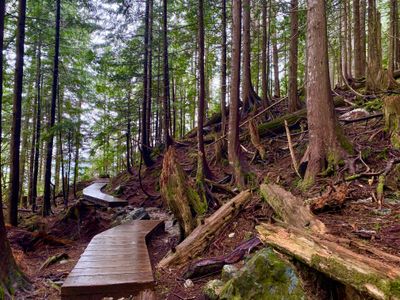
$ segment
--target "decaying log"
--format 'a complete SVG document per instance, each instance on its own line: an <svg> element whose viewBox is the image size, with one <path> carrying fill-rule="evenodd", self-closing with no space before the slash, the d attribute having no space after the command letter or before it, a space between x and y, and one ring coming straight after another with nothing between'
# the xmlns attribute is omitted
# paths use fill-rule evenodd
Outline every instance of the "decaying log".
<svg viewBox="0 0 400 300"><path fill-rule="evenodd" d="M327 210L331 210L340 209L343 205L347 197L349 190L348 185L343 184L336 187L334 186L330 186L325 193L316 199L310 204L310 208L313 213L319 213Z"/></svg>
<svg viewBox="0 0 400 300"><path fill-rule="evenodd" d="M171 251L159 262L158 267L165 268L170 266L183 264L191 260L200 254L208 245L211 239L217 234L240 212L243 207L247 205L251 198L251 194L249 190L241 192L241 193L226 203L210 216L204 220L204 222L192 231L191 234L172 251Z"/></svg>
<svg viewBox="0 0 400 300"><path fill-rule="evenodd" d="M311 234L304 230L292 227L286 228L279 226L267 224L263 224L257 227L261 240L279 251L302 262L311 267L346 285L350 286L363 293L375 299L400 299L400 269L383 263L381 260L376 260L356 253L333 242L323 239L317 234Z"/></svg>
<svg viewBox="0 0 400 300"><path fill-rule="evenodd" d="M203 128L215 125L221 122L221 112L219 112L214 114L204 123ZM196 137L197 133L197 127L196 127L193 129L188 133L186 135L187 138L192 138Z"/></svg>
<svg viewBox="0 0 400 300"><path fill-rule="evenodd" d="M315 232L322 233L322 234L327 232L325 225L314 216L304 202L279 186L275 184L261 184L260 190L263 197L274 210L275 212L282 221L294 227L301 229L309 228Z"/></svg>
<svg viewBox="0 0 400 300"><path fill-rule="evenodd" d="M183 276L185 279L190 278L197 278L218 273L222 270L223 266L227 264L234 264L238 262L243 259L245 255L249 253L255 248L261 244L261 240L257 237L251 238L253 239L248 240L241 244L233 250L230 254L218 257L210 258L206 259L202 259L191 264L184 274Z"/></svg>
<svg viewBox="0 0 400 300"><path fill-rule="evenodd" d="M174 148L170 147L164 156L162 171L160 177L160 189L162 198L167 204L169 208L175 216L184 232L184 236L188 236L195 226L195 219L192 214L192 210L197 213L204 212L200 198L195 190L191 187L186 175L177 160Z"/></svg>
<svg viewBox="0 0 400 300"><path fill-rule="evenodd" d="M285 132L285 128L284 124L285 120L288 122L289 129L293 129L301 126L299 121L307 119L307 113L306 109L302 109L293 113L287 114L283 116L276 118L271 121L259 125L258 128L259 136L262 137L279 134ZM337 97L337 95L334 99L334 103L335 107L340 107L346 104L342 97Z"/></svg>

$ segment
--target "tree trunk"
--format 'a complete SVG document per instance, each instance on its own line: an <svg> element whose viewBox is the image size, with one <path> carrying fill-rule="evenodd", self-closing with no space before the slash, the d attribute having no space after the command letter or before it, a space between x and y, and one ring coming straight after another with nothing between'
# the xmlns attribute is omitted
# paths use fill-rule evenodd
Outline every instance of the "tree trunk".
<svg viewBox="0 0 400 300"><path fill-rule="evenodd" d="M78 107L79 111L78 116L78 124L77 129L75 133L75 150L74 171L74 175L73 188L74 198L77 199L77 184L79 176L79 150L81 146L81 141L82 137L81 130L81 114L82 102L82 98L79 98Z"/></svg>
<svg viewBox="0 0 400 300"><path fill-rule="evenodd" d="M353 0L353 10L354 28L353 39L354 45L354 63L355 79L359 79L363 77L362 54L362 44L361 35L361 23L360 4L360 0Z"/></svg>
<svg viewBox="0 0 400 300"><path fill-rule="evenodd" d="M22 273L19 271L14 259L9 242L8 242L3 213L3 205L1 189L0 187L0 270L0 296L6 298L11 298L14 291L22 286L21 285L26 283ZM5 1L1 1L0 4L0 147L2 140L2 120L3 84L3 53L4 35ZM23 63L23 53L25 18L26 1L22 0L19 3L19 13L17 37L17 55L18 55L22 56L22 61ZM20 83L18 85L16 80L15 85L21 88L22 92L22 76L17 76L18 71L22 74L22 66L21 62L17 56L16 69L16 79L20 79ZM18 173L14 173L16 176L18 180ZM18 187L15 192L18 192ZM2 172L0 171L0 177ZM0 181L0 186L2 185Z"/></svg>
<svg viewBox="0 0 400 300"><path fill-rule="evenodd" d="M252 109L260 99L256 94L253 87L251 77L251 37L250 39L251 16L250 12L251 8L251 0L242 0L243 20L243 66L242 89L242 98L243 104L242 109L242 113L245 113Z"/></svg>
<svg viewBox="0 0 400 300"><path fill-rule="evenodd" d="M172 144L172 140L170 136L170 115L169 111L170 91L169 69L168 46L168 0L163 0L163 56L164 64L163 66L164 72L163 85L164 83L163 108L164 111L163 116L163 140L166 150Z"/></svg>
<svg viewBox="0 0 400 300"><path fill-rule="evenodd" d="M399 37L399 32L398 25L399 27L398 12L398 1L396 0L390 0L390 14L389 37L389 47L388 54L389 58L388 63L388 68L389 76L393 77L394 76L394 72L397 66L397 58L398 48L397 50L398 44L397 40Z"/></svg>
<svg viewBox="0 0 400 300"><path fill-rule="evenodd" d="M365 77L366 73L366 64L367 66L366 57L366 0L360 0L360 29L361 49L361 73L362 77Z"/></svg>
<svg viewBox="0 0 400 300"><path fill-rule="evenodd" d="M339 139L338 126L336 119L331 91L329 75L328 54L327 30L324 0L308 0L307 31L307 85L306 89L307 97L307 111L309 135L309 157L306 175L306 179L312 182L317 174L325 168L327 160L331 164L336 164L344 154Z"/></svg>
<svg viewBox="0 0 400 300"><path fill-rule="evenodd" d="M151 166L153 162L150 156L151 152L150 150L148 126L147 122L149 119L147 115L148 111L148 105L147 103L151 97L151 83L151 70L149 70L149 66L151 66L151 58L150 31L152 31L151 27L152 11L152 0L146 0L145 24L144 43L144 67L143 90L143 98L142 109L141 132L141 150L143 161L146 166Z"/></svg>
<svg viewBox="0 0 400 300"><path fill-rule="evenodd" d="M43 216L48 216L51 211L51 171L52 163L53 143L53 139L54 133L52 132L55 122L56 106L58 86L59 69L59 58L60 36L60 28L61 0L56 0L56 21L55 44L54 62L53 71L52 93L51 100L51 109L49 127L49 135L47 143L46 156L45 181L44 185L43 208L42 212Z"/></svg>
<svg viewBox="0 0 400 300"><path fill-rule="evenodd" d="M261 48L262 56L261 61L262 59L261 74L262 97L263 99L264 107L266 107L270 105L270 101L268 91L268 81L267 62L267 56L268 58L269 54L267 51L267 43L268 45L268 50L269 48L269 39L267 33L268 32L267 21L268 16L267 15L267 0L263 0L262 5L262 44ZM268 25L270 22L269 20Z"/></svg>
<svg viewBox="0 0 400 300"><path fill-rule="evenodd" d="M226 134L227 114L226 102L227 80L227 19L226 4L226 0L222 0L222 9L221 13L222 17L222 31L221 54L221 104L220 102L221 110L221 133L222 135Z"/></svg>
<svg viewBox="0 0 400 300"><path fill-rule="evenodd" d="M274 36L272 40L273 61L274 81L274 97L276 98L280 98L280 87L279 68L279 57L278 52L277 37L277 33L275 28L274 31Z"/></svg>
<svg viewBox="0 0 400 300"><path fill-rule="evenodd" d="M41 40L40 38L37 56L36 85L36 112L35 139L34 164L32 176L32 185L31 189L32 189L30 201L32 206L32 211L35 212L37 207L36 206L37 191L39 168L39 162L41 138L41 76Z"/></svg>
<svg viewBox="0 0 400 300"><path fill-rule="evenodd" d="M240 158L239 124L240 122L239 108L240 94L240 67L241 45L241 0L233 1L232 12L233 25L232 26L232 50L231 73L231 90L230 94L231 100L229 108L229 121L228 144L228 155L229 163L233 169L235 182L238 186L243 187L244 185L244 179L242 174Z"/></svg>
<svg viewBox="0 0 400 300"><path fill-rule="evenodd" d="M288 108L289 112L297 111L300 107L300 103L298 93L297 73L298 67L298 40L299 36L298 25L298 0L291 0L291 28L290 43L289 62L289 66L288 99Z"/></svg>
<svg viewBox="0 0 400 300"><path fill-rule="evenodd" d="M10 151L10 173L9 196L9 223L14 226L17 226L18 222L18 211L19 189L20 182L19 181L20 148L21 128L22 99L23 83L24 49L25 39L26 4L26 0L19 0L18 5L18 21L16 39L16 58L14 80L13 116L12 121Z"/></svg>

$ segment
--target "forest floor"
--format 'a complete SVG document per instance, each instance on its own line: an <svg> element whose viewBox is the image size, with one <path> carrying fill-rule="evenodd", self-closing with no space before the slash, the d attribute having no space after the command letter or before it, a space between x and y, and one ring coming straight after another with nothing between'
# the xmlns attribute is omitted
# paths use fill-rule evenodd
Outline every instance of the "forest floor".
<svg viewBox="0 0 400 300"><path fill-rule="evenodd" d="M251 186L256 187L265 181L278 183L295 195L307 199L320 199L327 196L331 198L339 197L344 200L343 204L329 207L316 215L324 223L332 234L364 243L371 249L378 249L400 257L400 188L400 171L395 165L387 177L384 201L381 205L376 201L377 177L368 176L346 182L345 168L335 170L328 176L320 176L315 184L305 192L301 187L300 181L293 169L292 162L287 143L286 134L282 133L261 139L262 143L267 152L265 160L253 159L254 148L250 141L244 141L243 161L251 180ZM26 211L21 212L21 226L17 228L8 227L8 234L16 259L33 284L33 289L19 294L17 298L32 299L60 299L60 286L77 261L92 237L111 226L118 211L114 209L103 210L79 204L78 212L68 213L69 217L65 219L66 211L60 202L50 218L45 219ZM389 138L384 134L382 118L374 118L367 121L343 124L345 134L354 147L354 155L348 160L353 161L356 173L377 172L384 169L391 158L399 157L399 153L391 148ZM226 228L213 239L201 257L208 258L224 255L229 253L242 242L256 235L255 226L261 222L271 222L273 211L261 198L257 192L253 192L252 200ZM177 269L163 270L156 270L157 285L155 290L161 299L204 299L202 289L206 282L219 276L218 274L193 280L193 285L186 286L182 275L188 266ZM158 211L161 218L171 221L165 205L160 198L148 198L139 186L137 169L132 176L126 172L112 179L106 191L111 192L118 186L123 187L121 198L127 199L131 207L144 207ZM149 249L153 264L156 265L168 251L178 243L178 236L170 231L153 236L149 241ZM178 160L186 172L194 178L196 171L196 139L187 139L176 145ZM142 171L143 188L151 195L159 195L158 184L162 163L162 156L159 156L153 166ZM224 178L231 172L226 162L214 163L214 146L206 146L207 154L215 182ZM293 139L296 155L300 159L308 144L307 134L294 134ZM64 253L69 257L45 268L40 268L47 258ZM232 197L215 191L214 196L224 201ZM355 108L346 107L337 110L340 116ZM71 195L70 206L75 207L77 202ZM365 251L364 255L375 257L371 251ZM277 114L283 107L276 107L273 113ZM360 117L359 112L348 118L356 118ZM81 189L90 183L81 183ZM243 127L243 133L248 129Z"/></svg>

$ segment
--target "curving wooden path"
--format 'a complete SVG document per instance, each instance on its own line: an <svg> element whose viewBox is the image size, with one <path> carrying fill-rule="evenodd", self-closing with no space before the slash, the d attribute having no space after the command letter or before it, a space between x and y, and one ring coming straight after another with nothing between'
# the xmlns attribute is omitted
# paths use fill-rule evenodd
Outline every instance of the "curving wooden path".
<svg viewBox="0 0 400 300"><path fill-rule="evenodd" d="M78 262L65 281L61 289L61 297L63 300L78 299L90 299L96 300L105 297L127 297L132 296L142 299L141 293L152 288L154 283L154 278L151 263L146 244L146 238L162 224L162 221L150 220L138 220L128 224L120 225L97 235L93 238L82 255Z"/></svg>
<svg viewBox="0 0 400 300"><path fill-rule="evenodd" d="M86 200L102 206L109 207L114 207L125 206L129 203L127 201L104 193L100 190L108 183L106 182L95 182L83 190L83 198Z"/></svg>

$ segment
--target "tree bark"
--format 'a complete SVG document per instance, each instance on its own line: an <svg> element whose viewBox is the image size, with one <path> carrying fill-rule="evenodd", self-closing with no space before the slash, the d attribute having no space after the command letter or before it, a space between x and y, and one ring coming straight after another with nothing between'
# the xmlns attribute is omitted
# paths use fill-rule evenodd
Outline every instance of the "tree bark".
<svg viewBox="0 0 400 300"><path fill-rule="evenodd" d="M49 135L47 143L46 156L45 180L44 187L43 208L42 212L43 216L48 216L51 211L51 170L52 164L53 142L53 138L54 134L52 131L55 123L56 105L58 88L59 66L59 59L60 37L60 28L61 0L56 0L56 20L55 43L54 61L53 72L52 92L51 101L51 108L49 126Z"/></svg>
<svg viewBox="0 0 400 300"><path fill-rule="evenodd" d="M251 0L242 0L243 20L243 66L242 89L242 100L243 104L242 108L242 112L245 113L252 109L260 99L256 93L252 84L251 75L251 39L250 35L251 23L251 16L250 12L251 8Z"/></svg>
<svg viewBox="0 0 400 300"><path fill-rule="evenodd" d="M355 79L359 79L363 77L362 55L362 51L361 28L361 21L360 4L360 0L353 0L353 10L354 28L353 39L354 45L354 63Z"/></svg>
<svg viewBox="0 0 400 300"><path fill-rule="evenodd" d="M331 164L336 164L340 158L345 154L339 141L338 125L336 119L331 91L329 75L328 54L327 30L324 0L308 0L307 31L307 84L306 88L307 98L307 111L309 134L309 157L305 179L312 182L317 174L325 168L327 160Z"/></svg>
<svg viewBox="0 0 400 300"><path fill-rule="evenodd" d="M268 90L268 82L269 78L267 70L267 58L269 55L267 48L269 49L269 36L269 32L267 22L268 15L267 10L267 0L263 0L262 5L262 43L261 50L262 54L261 61L262 61L261 65L261 77L262 95L264 107L270 106L270 102ZM268 24L271 23L269 19ZM268 43L268 48L267 46Z"/></svg>
<svg viewBox="0 0 400 300"><path fill-rule="evenodd" d="M398 62L397 54L399 50L397 49L398 45L397 39L399 39L399 32L398 5L398 1L396 0L390 0L390 14L389 37L389 49L388 54L389 58L388 63L388 71L391 77L395 76L394 75L394 72L397 66L397 60Z"/></svg>
<svg viewBox="0 0 400 300"><path fill-rule="evenodd" d="M19 188L20 183L19 180L20 150L22 102L23 80L24 51L25 37L26 5L26 0L19 0L18 5L18 21L16 39L16 59L14 79L13 117L12 121L10 149L10 173L9 196L9 223L14 226L17 226L18 222L18 210Z"/></svg>
<svg viewBox="0 0 400 300"><path fill-rule="evenodd" d="M298 0L291 0L291 28L290 43L289 62L289 66L288 99L288 108L289 112L297 111L300 107L300 103L298 93L297 73L298 67L298 37L299 39L298 22Z"/></svg>
<svg viewBox="0 0 400 300"><path fill-rule="evenodd" d="M274 82L274 97L276 98L280 98L281 94L280 93L280 88L279 67L279 57L278 52L277 37L277 33L275 28L274 30L274 36L272 40L272 44L273 60Z"/></svg>
<svg viewBox="0 0 400 300"><path fill-rule="evenodd" d="M226 0L221 0L222 4L221 16L222 20L222 30L221 53L221 101L220 105L221 113L221 133L222 135L226 134L227 114L226 102L227 80L227 19L226 4Z"/></svg>
<svg viewBox="0 0 400 300"><path fill-rule="evenodd" d="M148 68L151 67L151 54L150 35L151 28L152 0L146 0L145 24L144 43L144 67L143 90L142 114L141 127L141 152L144 163L147 166L151 166L153 162L150 156L151 152L150 150L149 135L149 128L148 123L149 117L147 116L148 112L148 102L151 97L151 70Z"/></svg>
<svg viewBox="0 0 400 300"><path fill-rule="evenodd" d="M169 146L172 145L172 140L170 134L170 112L169 108L170 94L169 66L168 49L168 0L163 0L163 56L164 64L163 66L164 72L163 84L164 82L163 109L164 110L163 117L163 141L165 145L165 149L168 149Z"/></svg>
<svg viewBox="0 0 400 300"><path fill-rule="evenodd" d="M244 185L244 179L242 174L240 158L239 124L240 122L239 108L240 94L240 67L241 45L241 0L237 0L232 2L232 17L233 21L232 28L232 50L231 73L231 89L230 93L231 101L229 108L229 121L228 144L228 159L230 164L234 171L235 183L242 188Z"/></svg>

